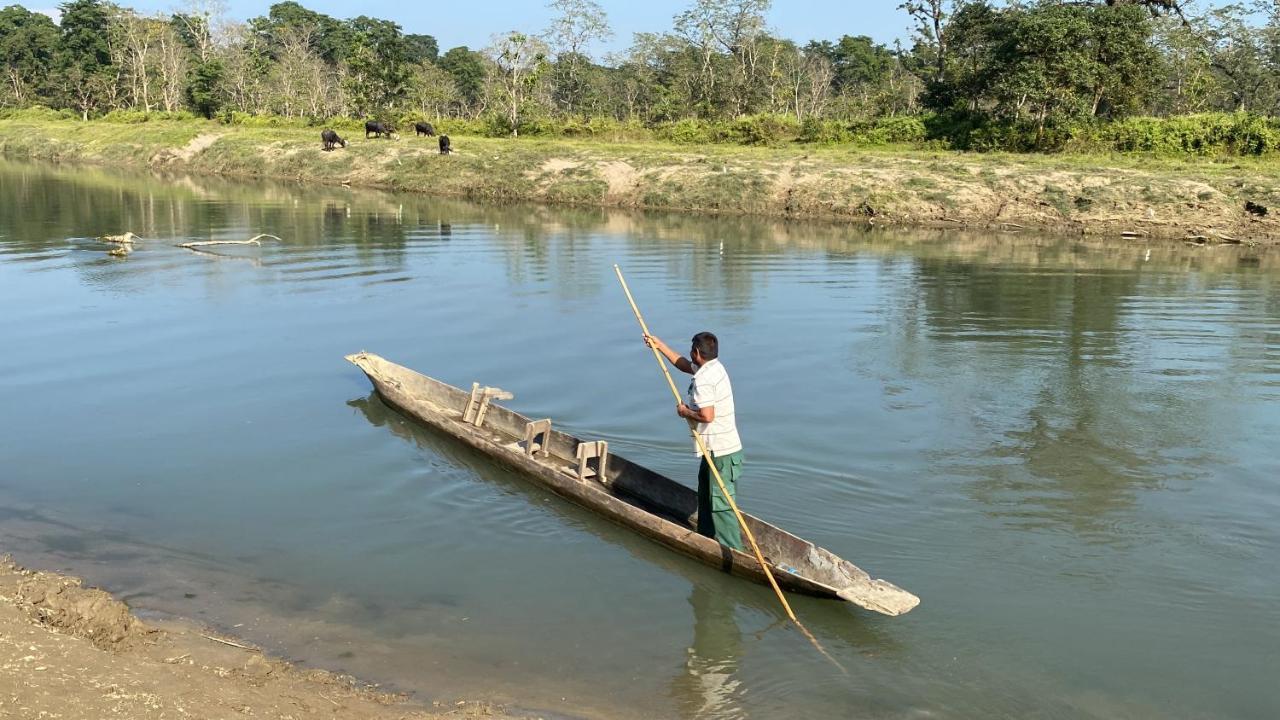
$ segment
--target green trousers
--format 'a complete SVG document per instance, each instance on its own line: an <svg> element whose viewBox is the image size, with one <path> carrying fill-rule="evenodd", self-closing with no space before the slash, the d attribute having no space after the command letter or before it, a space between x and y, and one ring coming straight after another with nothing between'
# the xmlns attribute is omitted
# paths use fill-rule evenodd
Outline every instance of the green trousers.
<svg viewBox="0 0 1280 720"><path fill-rule="evenodd" d="M705 456L700 463L698 478L698 518L697 529L700 534L715 539L723 545L736 550L743 550L740 526L730 505L712 476ZM739 451L722 456L713 456L716 467L731 497L736 498L736 484L742 473L743 453Z"/></svg>

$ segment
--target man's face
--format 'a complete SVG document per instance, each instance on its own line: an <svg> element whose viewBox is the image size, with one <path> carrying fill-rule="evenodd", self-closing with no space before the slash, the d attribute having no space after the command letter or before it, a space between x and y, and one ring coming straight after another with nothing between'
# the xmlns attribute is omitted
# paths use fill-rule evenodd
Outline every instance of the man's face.
<svg viewBox="0 0 1280 720"><path fill-rule="evenodd" d="M703 365L703 359L700 353L696 346L691 346L690 354L689 356L692 363L699 366Z"/></svg>

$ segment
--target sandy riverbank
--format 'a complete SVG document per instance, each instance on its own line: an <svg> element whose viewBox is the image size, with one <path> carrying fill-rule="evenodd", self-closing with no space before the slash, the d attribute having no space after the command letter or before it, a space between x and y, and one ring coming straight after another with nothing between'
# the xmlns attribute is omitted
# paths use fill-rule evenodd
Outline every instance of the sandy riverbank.
<svg viewBox="0 0 1280 720"><path fill-rule="evenodd" d="M461 702L448 707L421 707L404 697L385 693L343 675L299 667L265 655L250 644L181 620L142 621L124 604L103 591L84 587L77 578L22 568L7 557L0 561L0 717L99 720L103 718L155 719L164 718L359 718L363 720L408 720L444 717L520 717L483 703Z"/></svg>
<svg viewBox="0 0 1280 720"><path fill-rule="evenodd" d="M173 169L187 172L284 179L394 189L470 198L863 222L883 225L1055 231L1127 239L1191 237L1208 242L1280 243L1280 161L1264 158L1150 158L1135 156L1012 155L791 145L778 147L686 146L557 139L454 137L455 156L439 156L432 140L407 136L394 140L352 138L349 147L323 153L316 129L230 127L206 121L158 121L136 124L60 121L1 120L0 152L14 158Z"/></svg>

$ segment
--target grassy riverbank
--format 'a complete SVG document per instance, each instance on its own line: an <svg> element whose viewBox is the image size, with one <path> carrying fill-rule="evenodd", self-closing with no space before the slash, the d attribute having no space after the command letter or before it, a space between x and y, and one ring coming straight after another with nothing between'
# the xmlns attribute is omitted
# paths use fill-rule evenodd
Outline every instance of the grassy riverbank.
<svg viewBox="0 0 1280 720"><path fill-rule="evenodd" d="M686 146L557 139L500 139L454 136L455 155L439 156L433 139L406 135L393 141L350 137L348 148L323 153L316 129L237 127L202 121L155 121L135 124L11 119L0 121L0 152L15 158L176 169L182 171L388 188L461 197L785 217L866 221L878 224L1052 230L1098 234L1168 237L1201 236L1260 242L1280 242L1280 162L1267 159L1162 159L1125 155L1110 156L974 154L904 149L867 149L795 144L782 147Z"/></svg>

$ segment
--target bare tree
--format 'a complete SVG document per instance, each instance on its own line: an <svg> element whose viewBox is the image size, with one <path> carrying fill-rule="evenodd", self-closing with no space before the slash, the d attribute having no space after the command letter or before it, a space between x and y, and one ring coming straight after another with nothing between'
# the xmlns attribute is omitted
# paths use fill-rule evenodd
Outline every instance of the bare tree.
<svg viewBox="0 0 1280 720"><path fill-rule="evenodd" d="M759 53L758 40L766 35L765 14L771 6L771 0L695 0L695 5L674 17L676 33L698 49L702 62L702 93L704 100L711 101L719 79L715 55L722 51L733 58L734 76L730 85L730 105L735 113L743 112L747 105L749 87L756 82Z"/></svg>
<svg viewBox="0 0 1280 720"><path fill-rule="evenodd" d="M830 61L820 53L799 51L793 57L793 64L790 75L791 79L790 87L792 96L792 105L796 119L802 121L808 117L816 117L822 114L830 97L832 84L834 77L834 70Z"/></svg>
<svg viewBox="0 0 1280 720"><path fill-rule="evenodd" d="M264 82L266 74L265 52L259 46L260 39L241 24L228 27L224 64L225 68L224 83L229 107L244 113L259 113L265 109L265 89Z"/></svg>
<svg viewBox="0 0 1280 720"><path fill-rule="evenodd" d="M537 95L539 83L546 66L547 46L543 41L534 36L513 31L496 37L485 51L492 63L488 76L497 102L502 109L510 126L512 137L518 136L518 126L526 105Z"/></svg>
<svg viewBox="0 0 1280 720"><path fill-rule="evenodd" d="M19 67L15 64L10 63L6 65L6 77L14 106L21 107L25 105L27 100L26 83Z"/></svg>
<svg viewBox="0 0 1280 720"><path fill-rule="evenodd" d="M451 107L460 101L461 97L450 74L433 63L425 62L414 66L410 82L409 97L415 109L424 116L432 116L437 120Z"/></svg>
<svg viewBox="0 0 1280 720"><path fill-rule="evenodd" d="M188 65L186 49L181 40L171 26L161 18L152 19L152 31L156 48L155 59L160 82L161 98L165 111L172 112L181 108Z"/></svg>
<svg viewBox="0 0 1280 720"><path fill-rule="evenodd" d="M311 49L318 29L310 24L282 26L276 32L276 40L279 45L278 62L271 76L272 99L279 112L286 117L301 116L305 107L316 105L311 99L324 90L322 62Z"/></svg>
<svg viewBox="0 0 1280 720"><path fill-rule="evenodd" d="M607 16L601 6L593 0L552 0L548 7L557 13L544 35L557 56L557 65L564 70L557 79L557 93L567 111L574 112L578 110L584 94L583 66L590 61L586 53L589 43L610 38L613 33L608 23Z"/></svg>
<svg viewBox="0 0 1280 720"><path fill-rule="evenodd" d="M141 107L148 112L152 111L151 74L156 44L155 23L151 19L138 15L130 10L121 10L114 16L110 31L114 37L113 47L118 53L118 62L128 80L131 98L133 107Z"/></svg>
<svg viewBox="0 0 1280 720"><path fill-rule="evenodd" d="M219 44L224 43L233 28L227 19L227 3L223 0L183 0L180 11L174 14L175 20L181 24L191 41L197 59L202 63L208 62L214 58Z"/></svg>

